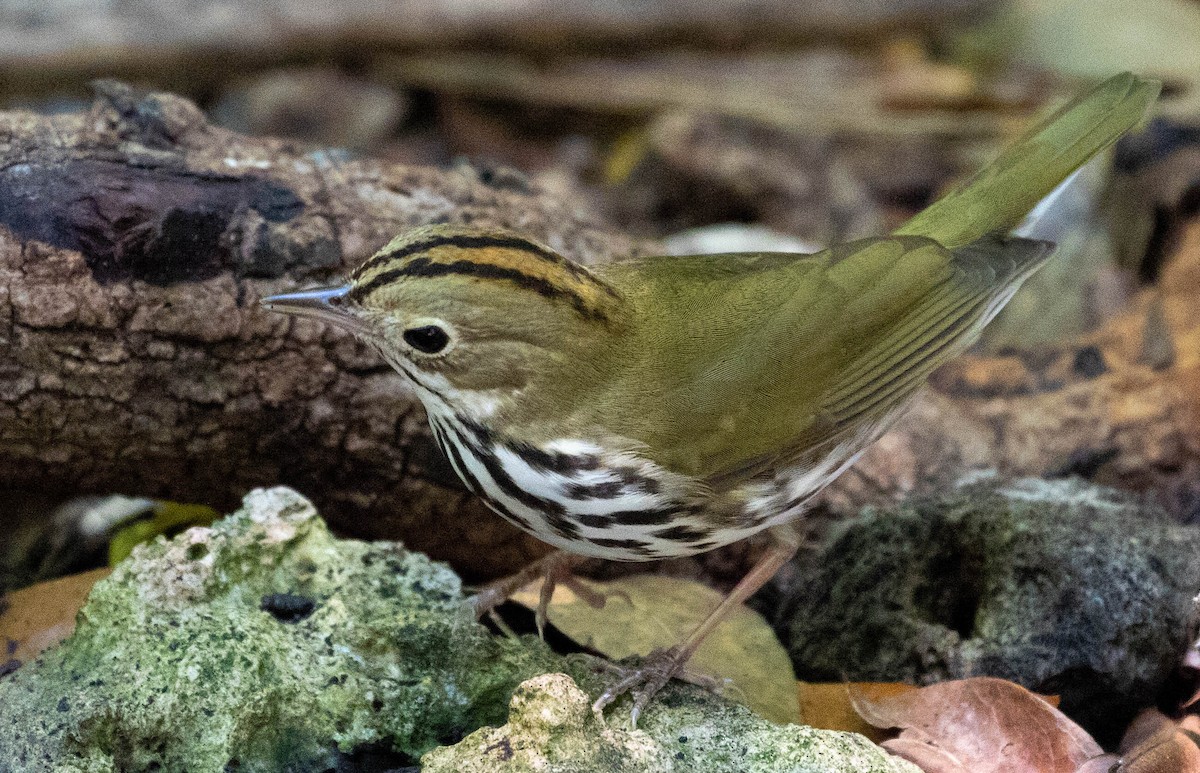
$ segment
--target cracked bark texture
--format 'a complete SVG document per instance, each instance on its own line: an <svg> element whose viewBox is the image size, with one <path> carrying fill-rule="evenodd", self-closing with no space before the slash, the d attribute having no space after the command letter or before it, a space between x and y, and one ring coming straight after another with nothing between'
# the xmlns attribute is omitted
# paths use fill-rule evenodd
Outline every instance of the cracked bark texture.
<svg viewBox="0 0 1200 773"><path fill-rule="evenodd" d="M561 196L538 193L515 174L492 175L349 160L275 140L247 138L210 126L188 101L107 82L89 112L48 118L20 112L0 116L0 486L62 493L119 492L201 502L228 509L252 486L288 484L311 496L335 528L358 537L396 537L477 577L503 572L544 550L464 493L431 441L421 408L403 382L371 352L337 330L260 311L259 296L330 279L409 226L437 220L494 224L521 230L586 263L649 249L613 232ZM951 482L972 468L996 467L1009 474L1083 473L1123 487L1160 492L1178 515L1196 517L1200 427L1200 227L1194 227L1157 287L1114 324L1074 345L998 358L966 357L942 370L915 409L828 492L830 502L851 506ZM748 551L737 547L726 555L742 566Z"/></svg>

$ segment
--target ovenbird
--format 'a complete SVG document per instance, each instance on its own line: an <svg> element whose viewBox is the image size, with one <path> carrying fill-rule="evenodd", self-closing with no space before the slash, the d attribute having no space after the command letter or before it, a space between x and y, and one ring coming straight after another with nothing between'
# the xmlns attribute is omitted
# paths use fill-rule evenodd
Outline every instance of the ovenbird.
<svg viewBox="0 0 1200 773"><path fill-rule="evenodd" d="M569 553L626 561L695 555L769 529L774 545L708 620L679 647L654 654L641 667L627 671L596 703L597 712L623 692L635 691L634 718L728 610L754 593L796 551L795 523L818 492L845 470L897 418L933 369L964 349L1048 255L1052 244L1004 235L1072 172L1141 119L1158 86L1126 74L1114 77L1047 119L989 166L886 237L862 239L810 255L774 253L627 259L588 269L519 234L446 225L419 228L394 239L354 271L344 285L264 298L266 308L328 320L371 343L410 383L426 409L434 436L465 485L510 522Z"/></svg>

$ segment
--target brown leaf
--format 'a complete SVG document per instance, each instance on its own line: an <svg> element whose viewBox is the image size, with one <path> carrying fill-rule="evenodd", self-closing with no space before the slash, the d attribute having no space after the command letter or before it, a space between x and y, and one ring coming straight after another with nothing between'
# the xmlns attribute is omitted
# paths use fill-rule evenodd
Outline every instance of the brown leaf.
<svg viewBox="0 0 1200 773"><path fill-rule="evenodd" d="M1200 773L1200 748L1190 733L1189 725L1196 723L1196 717L1188 716L1181 722L1174 721L1155 709L1146 709L1130 725L1121 743L1122 756L1106 755L1115 765L1094 768L1094 773ZM1093 769L1084 767L1076 773L1093 773Z"/></svg>
<svg viewBox="0 0 1200 773"><path fill-rule="evenodd" d="M888 737L888 732L872 726L857 713L852 705L852 693L864 695L871 701L878 701L894 695L918 689L905 683L812 683L797 681L801 715L804 724L820 729L854 732L864 735L877 743Z"/></svg>
<svg viewBox="0 0 1200 773"><path fill-rule="evenodd" d="M1121 753L1127 756L1133 753L1135 749L1145 747L1157 737L1174 733L1176 728L1176 723L1159 711L1152 709L1148 709L1141 712L1127 727L1119 747Z"/></svg>
<svg viewBox="0 0 1200 773"><path fill-rule="evenodd" d="M938 684L875 701L860 693L850 695L855 709L871 726L901 729L899 737L881 744L890 752L912 761L928 773L1074 773L1087 761L1103 752L1089 735L1041 697L1015 684L1001 679L981 677Z"/></svg>
<svg viewBox="0 0 1200 773"><path fill-rule="evenodd" d="M10 658L23 662L31 660L43 651L65 639L74 631L75 618L95 583L109 574L112 569L102 568L37 584L11 593L4 599L7 606L0 614L0 646L13 642L0 652L0 664Z"/></svg>
<svg viewBox="0 0 1200 773"><path fill-rule="evenodd" d="M862 695L872 702L920 688L901 682L870 682L848 683L844 682L814 683L798 681L797 686L802 720L804 724L820 729L855 732L879 743L894 735L891 729L882 729L872 726L859 715L852 704L853 696ZM1059 706L1060 696L1053 695L1040 697L1055 707Z"/></svg>
<svg viewBox="0 0 1200 773"><path fill-rule="evenodd" d="M1164 736L1154 736L1152 744L1136 750L1130 755L1122 759L1121 763L1112 773L1200 773L1200 750L1192 739L1182 732L1177 731Z"/></svg>

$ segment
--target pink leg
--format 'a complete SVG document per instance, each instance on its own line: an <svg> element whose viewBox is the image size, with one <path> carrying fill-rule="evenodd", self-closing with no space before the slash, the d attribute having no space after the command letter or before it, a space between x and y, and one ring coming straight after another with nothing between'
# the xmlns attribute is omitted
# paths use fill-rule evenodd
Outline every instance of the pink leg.
<svg viewBox="0 0 1200 773"><path fill-rule="evenodd" d="M625 692L632 692L635 701L630 720L635 727L641 713L653 697L671 678L679 673L704 640L732 610L747 600L773 577L778 570L794 556L799 546L799 535L794 528L785 526L772 529L773 544L767 552L718 606L688 637L682 644L665 650L657 650L648 655L638 667L619 669L620 678L601 695L593 705L593 713L603 723L603 710Z"/></svg>
<svg viewBox="0 0 1200 773"><path fill-rule="evenodd" d="M597 594L577 583L571 569L586 558L558 550L530 564L514 574L484 586L471 600L477 618L490 614L519 590L540 577L543 581L535 620L539 634L543 637L548 605L557 584L561 582L576 590L586 602L593 606L603 606L603 597L596 598Z"/></svg>

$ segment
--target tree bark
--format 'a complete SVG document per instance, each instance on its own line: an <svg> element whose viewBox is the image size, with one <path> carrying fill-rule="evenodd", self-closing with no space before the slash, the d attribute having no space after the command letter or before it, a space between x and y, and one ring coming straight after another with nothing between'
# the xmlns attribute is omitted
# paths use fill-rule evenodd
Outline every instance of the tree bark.
<svg viewBox="0 0 1200 773"><path fill-rule="evenodd" d="M404 383L372 353L338 330L262 312L256 300L266 294L327 280L359 262L400 230L429 221L488 223L521 230L586 263L652 249L612 231L559 195L535 191L519 176L405 167L311 151L277 140L245 138L210 126L189 102L165 94L142 94L110 81L87 113L48 118L24 113L0 114L0 451L0 486L61 493L124 492L232 507L249 487L284 483L312 497L335 528L362 537L396 537L479 577L509 570L543 550L465 494L431 442L421 408ZM996 468L1007 474L1082 473L1129 488L1162 492L1175 512L1195 516L1200 445L1200 308L1200 227L1195 227L1156 291L1102 331L1074 345L998 358L966 357L942 370L916 408L829 491L829 502L849 506L949 483L973 468Z"/></svg>

